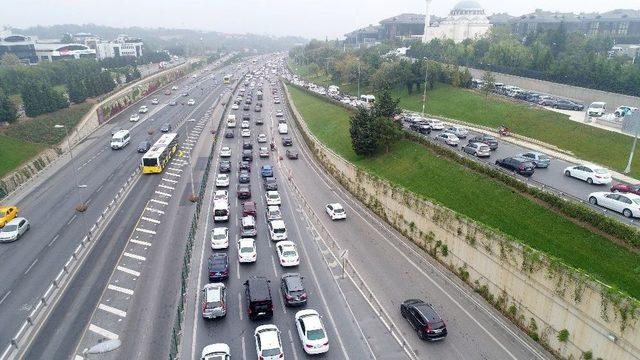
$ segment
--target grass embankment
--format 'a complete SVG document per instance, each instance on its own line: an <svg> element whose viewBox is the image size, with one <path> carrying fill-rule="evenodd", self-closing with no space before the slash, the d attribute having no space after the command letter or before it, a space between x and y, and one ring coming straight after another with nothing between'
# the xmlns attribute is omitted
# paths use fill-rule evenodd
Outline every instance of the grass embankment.
<svg viewBox="0 0 640 360"><path fill-rule="evenodd" d="M58 144L66 135L64 129L56 129L53 125L60 124L64 124L70 132L93 105L93 104L86 102L78 105L73 105L68 108L59 110L53 113L45 114L29 119L24 119L1 130L0 137L0 177L12 171L43 149Z"/></svg>
<svg viewBox="0 0 640 360"><path fill-rule="evenodd" d="M435 156L425 146L403 139L388 153L371 158L363 158L353 153L349 132L349 112L343 108L317 98L293 87L289 87L295 103L310 129L321 141L355 165L424 197L435 201L447 207L505 233L522 242L562 260L573 267L582 269L605 283L613 285L635 297L640 299L640 255L632 253L605 238L577 225L543 206L482 175L470 171L463 166Z"/></svg>
<svg viewBox="0 0 640 360"><path fill-rule="evenodd" d="M515 133L542 141L574 153L578 158L597 163L619 172L625 169L630 149L633 141L632 137L569 120L566 115L494 96L487 97L476 91L457 88L444 84L438 84L435 89L427 93L426 112L467 122L496 128L503 125L512 129ZM400 104L402 108L418 112L422 110L422 91L417 91L410 95L404 87L393 92L393 96L400 98ZM640 179L640 147L634 155L630 176ZM310 74L308 67L292 64L292 68L300 76L315 82L314 77L322 76ZM342 85L340 90L353 94L353 86ZM329 79L324 79L323 84L330 83Z"/></svg>

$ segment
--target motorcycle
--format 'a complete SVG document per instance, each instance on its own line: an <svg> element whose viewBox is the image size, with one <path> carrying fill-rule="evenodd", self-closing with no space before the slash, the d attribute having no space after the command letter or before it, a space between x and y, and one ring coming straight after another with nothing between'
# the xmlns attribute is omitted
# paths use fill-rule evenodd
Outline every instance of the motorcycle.
<svg viewBox="0 0 640 360"><path fill-rule="evenodd" d="M510 134L510 129L506 127L503 126L499 128L499 135L502 136L509 136Z"/></svg>

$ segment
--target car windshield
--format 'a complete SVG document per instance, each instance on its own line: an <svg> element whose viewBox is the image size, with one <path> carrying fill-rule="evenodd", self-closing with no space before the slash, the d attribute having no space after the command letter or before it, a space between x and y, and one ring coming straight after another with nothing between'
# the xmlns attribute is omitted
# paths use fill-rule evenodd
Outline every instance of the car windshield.
<svg viewBox="0 0 640 360"><path fill-rule="evenodd" d="M274 348L272 349L263 349L262 351L262 355L263 357L274 356L281 354L281 350L278 348Z"/></svg>
<svg viewBox="0 0 640 360"><path fill-rule="evenodd" d="M321 329L312 329L314 330L310 330L307 332L307 336L309 340L318 340L323 339L325 338L325 334L323 330Z"/></svg>
<svg viewBox="0 0 640 360"><path fill-rule="evenodd" d="M286 229L284 228L274 228L273 232L276 233L280 234L281 233L285 233L286 231Z"/></svg>
<svg viewBox="0 0 640 360"><path fill-rule="evenodd" d="M227 237L226 236L224 233L220 233L218 234L214 234L214 236L213 236L215 240L223 240Z"/></svg>
<svg viewBox="0 0 640 360"><path fill-rule="evenodd" d="M334 211L334 213L339 213L337 214L342 213L344 212L344 209L340 208L335 208Z"/></svg>
<svg viewBox="0 0 640 360"><path fill-rule="evenodd" d="M253 247L241 247L240 252L243 253L252 253L253 251Z"/></svg>
<svg viewBox="0 0 640 360"><path fill-rule="evenodd" d="M283 252L283 256L290 257L296 256L297 255L296 251L292 250L284 250Z"/></svg>
<svg viewBox="0 0 640 360"><path fill-rule="evenodd" d="M12 225L7 225L3 228L2 228L1 232L6 232L4 233L12 232L16 231L18 227L18 226L14 224Z"/></svg>
<svg viewBox="0 0 640 360"><path fill-rule="evenodd" d="M542 160L550 160L550 157L546 155L542 154L543 155L539 155L539 159Z"/></svg>

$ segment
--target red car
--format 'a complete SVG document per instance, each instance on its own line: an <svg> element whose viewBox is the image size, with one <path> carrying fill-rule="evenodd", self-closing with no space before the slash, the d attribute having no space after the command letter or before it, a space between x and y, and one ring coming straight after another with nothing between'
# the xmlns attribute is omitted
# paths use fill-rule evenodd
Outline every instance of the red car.
<svg viewBox="0 0 640 360"><path fill-rule="evenodd" d="M252 201L249 201L242 203L242 217L250 215L254 217L256 217L256 203Z"/></svg>
<svg viewBox="0 0 640 360"><path fill-rule="evenodd" d="M620 183L612 186L610 190L611 192L615 192L632 193L638 195L640 195L640 184L634 185L624 184Z"/></svg>

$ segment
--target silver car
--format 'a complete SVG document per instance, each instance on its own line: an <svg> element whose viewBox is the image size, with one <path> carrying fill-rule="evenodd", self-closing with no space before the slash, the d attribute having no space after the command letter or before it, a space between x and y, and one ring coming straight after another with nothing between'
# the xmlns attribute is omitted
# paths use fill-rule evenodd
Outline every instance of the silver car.
<svg viewBox="0 0 640 360"><path fill-rule="evenodd" d="M213 319L226 316L226 286L222 283L211 283L204 286L202 290L202 316L206 319Z"/></svg>
<svg viewBox="0 0 640 360"><path fill-rule="evenodd" d="M12 220L5 225L0 231L0 242L10 242L18 240L25 232L29 230L30 225L27 219L22 217L17 217Z"/></svg>
<svg viewBox="0 0 640 360"><path fill-rule="evenodd" d="M551 160L551 159L548 155L537 152L529 152L522 154L521 154L517 156L523 157L529 160L534 163L534 165L538 168L545 168L549 167Z"/></svg>

